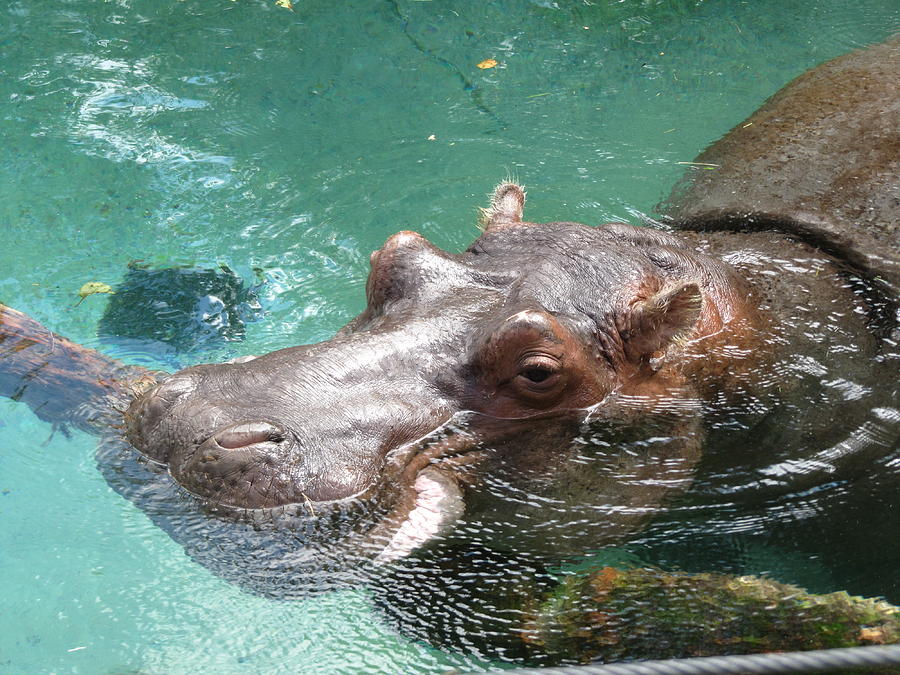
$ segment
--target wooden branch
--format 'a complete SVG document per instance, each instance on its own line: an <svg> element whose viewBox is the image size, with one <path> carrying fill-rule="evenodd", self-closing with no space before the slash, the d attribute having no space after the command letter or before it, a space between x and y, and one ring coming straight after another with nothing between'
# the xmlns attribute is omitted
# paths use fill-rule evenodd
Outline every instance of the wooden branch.
<svg viewBox="0 0 900 675"><path fill-rule="evenodd" d="M96 351L79 345L54 333L26 315L0 304L0 395L26 403L40 419L56 423L69 424L93 433L99 433L111 423L110 413L125 406L136 394L156 382L154 373L138 366L128 366Z"/></svg>

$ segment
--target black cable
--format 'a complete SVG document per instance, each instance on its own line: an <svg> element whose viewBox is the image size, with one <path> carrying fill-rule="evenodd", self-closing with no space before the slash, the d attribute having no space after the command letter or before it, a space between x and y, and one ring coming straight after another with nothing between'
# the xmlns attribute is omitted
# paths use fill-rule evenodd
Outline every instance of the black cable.
<svg viewBox="0 0 900 675"><path fill-rule="evenodd" d="M834 673L850 668L877 668L879 672L900 672L900 646L872 646L795 652L663 660L622 663L618 664L516 669L504 671L504 675L748 675L794 673ZM891 671L881 670L891 667Z"/></svg>

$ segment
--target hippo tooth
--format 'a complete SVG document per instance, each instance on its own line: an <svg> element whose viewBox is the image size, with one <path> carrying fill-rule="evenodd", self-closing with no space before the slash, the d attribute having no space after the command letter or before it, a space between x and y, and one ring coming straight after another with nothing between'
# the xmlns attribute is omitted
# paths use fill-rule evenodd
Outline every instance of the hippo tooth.
<svg viewBox="0 0 900 675"><path fill-rule="evenodd" d="M414 483L417 494L414 507L386 546L376 558L376 562L385 563L404 557L430 540L446 532L462 515L464 508L462 493L454 478L430 466L419 473Z"/></svg>

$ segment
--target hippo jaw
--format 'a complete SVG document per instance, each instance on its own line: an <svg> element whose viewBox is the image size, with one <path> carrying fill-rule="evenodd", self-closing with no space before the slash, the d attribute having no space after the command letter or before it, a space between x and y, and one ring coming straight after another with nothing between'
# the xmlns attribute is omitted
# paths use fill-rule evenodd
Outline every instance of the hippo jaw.
<svg viewBox="0 0 900 675"><path fill-rule="evenodd" d="M299 469L299 445L293 433L268 421L242 422L221 427L190 449L154 456L145 451L147 459L166 466L170 475L182 488L220 515L232 514L265 523L268 511L275 515L284 512L304 520L320 518L351 503L370 504L379 519L374 525L366 521L356 537L338 546L352 545L379 565L396 560L449 530L464 512L463 491L454 468L472 459L466 455L478 444L474 436L446 429L460 414L444 419L436 418L437 427L415 440L377 454L383 456L375 471L358 482L314 484ZM165 381L134 404L127 415L134 444L141 443L141 422L157 431L161 420L148 425L161 400L170 406L165 414L178 413L177 398L190 394L193 388L185 385L182 373ZM221 418L221 409L204 411L213 424ZM195 377L189 370L185 375Z"/></svg>
<svg viewBox="0 0 900 675"><path fill-rule="evenodd" d="M199 365L176 374L132 403L125 415L129 441L150 459L166 465L175 482L202 499L229 510L268 509L296 505L314 514L332 503L355 499L381 500L388 516L371 531L378 558L391 560L448 528L461 512L462 491L454 466L478 459L472 434L458 449L433 440L447 422L462 411L474 411L482 421L525 419L590 408L614 393L653 404L659 397L688 395L703 378L704 350L744 338L740 332L753 323L741 282L719 261L694 253L664 233L614 223L596 228L566 222L538 225L521 221L524 191L511 183L496 189L490 208L484 212L486 231L464 254L445 254L414 232L400 232L372 256L366 310L331 340L222 364Z"/></svg>

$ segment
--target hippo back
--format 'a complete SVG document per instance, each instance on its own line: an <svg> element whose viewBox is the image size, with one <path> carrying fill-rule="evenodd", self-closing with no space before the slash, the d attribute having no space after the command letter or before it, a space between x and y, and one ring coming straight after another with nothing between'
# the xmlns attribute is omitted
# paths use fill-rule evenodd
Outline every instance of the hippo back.
<svg viewBox="0 0 900 675"><path fill-rule="evenodd" d="M900 91L900 35L887 42L834 59L801 75L769 99L764 106L697 157L698 166L676 187L664 209L680 230L750 230L773 229L791 234L841 258L869 279L887 285L888 294L895 296L900 285Z"/></svg>

